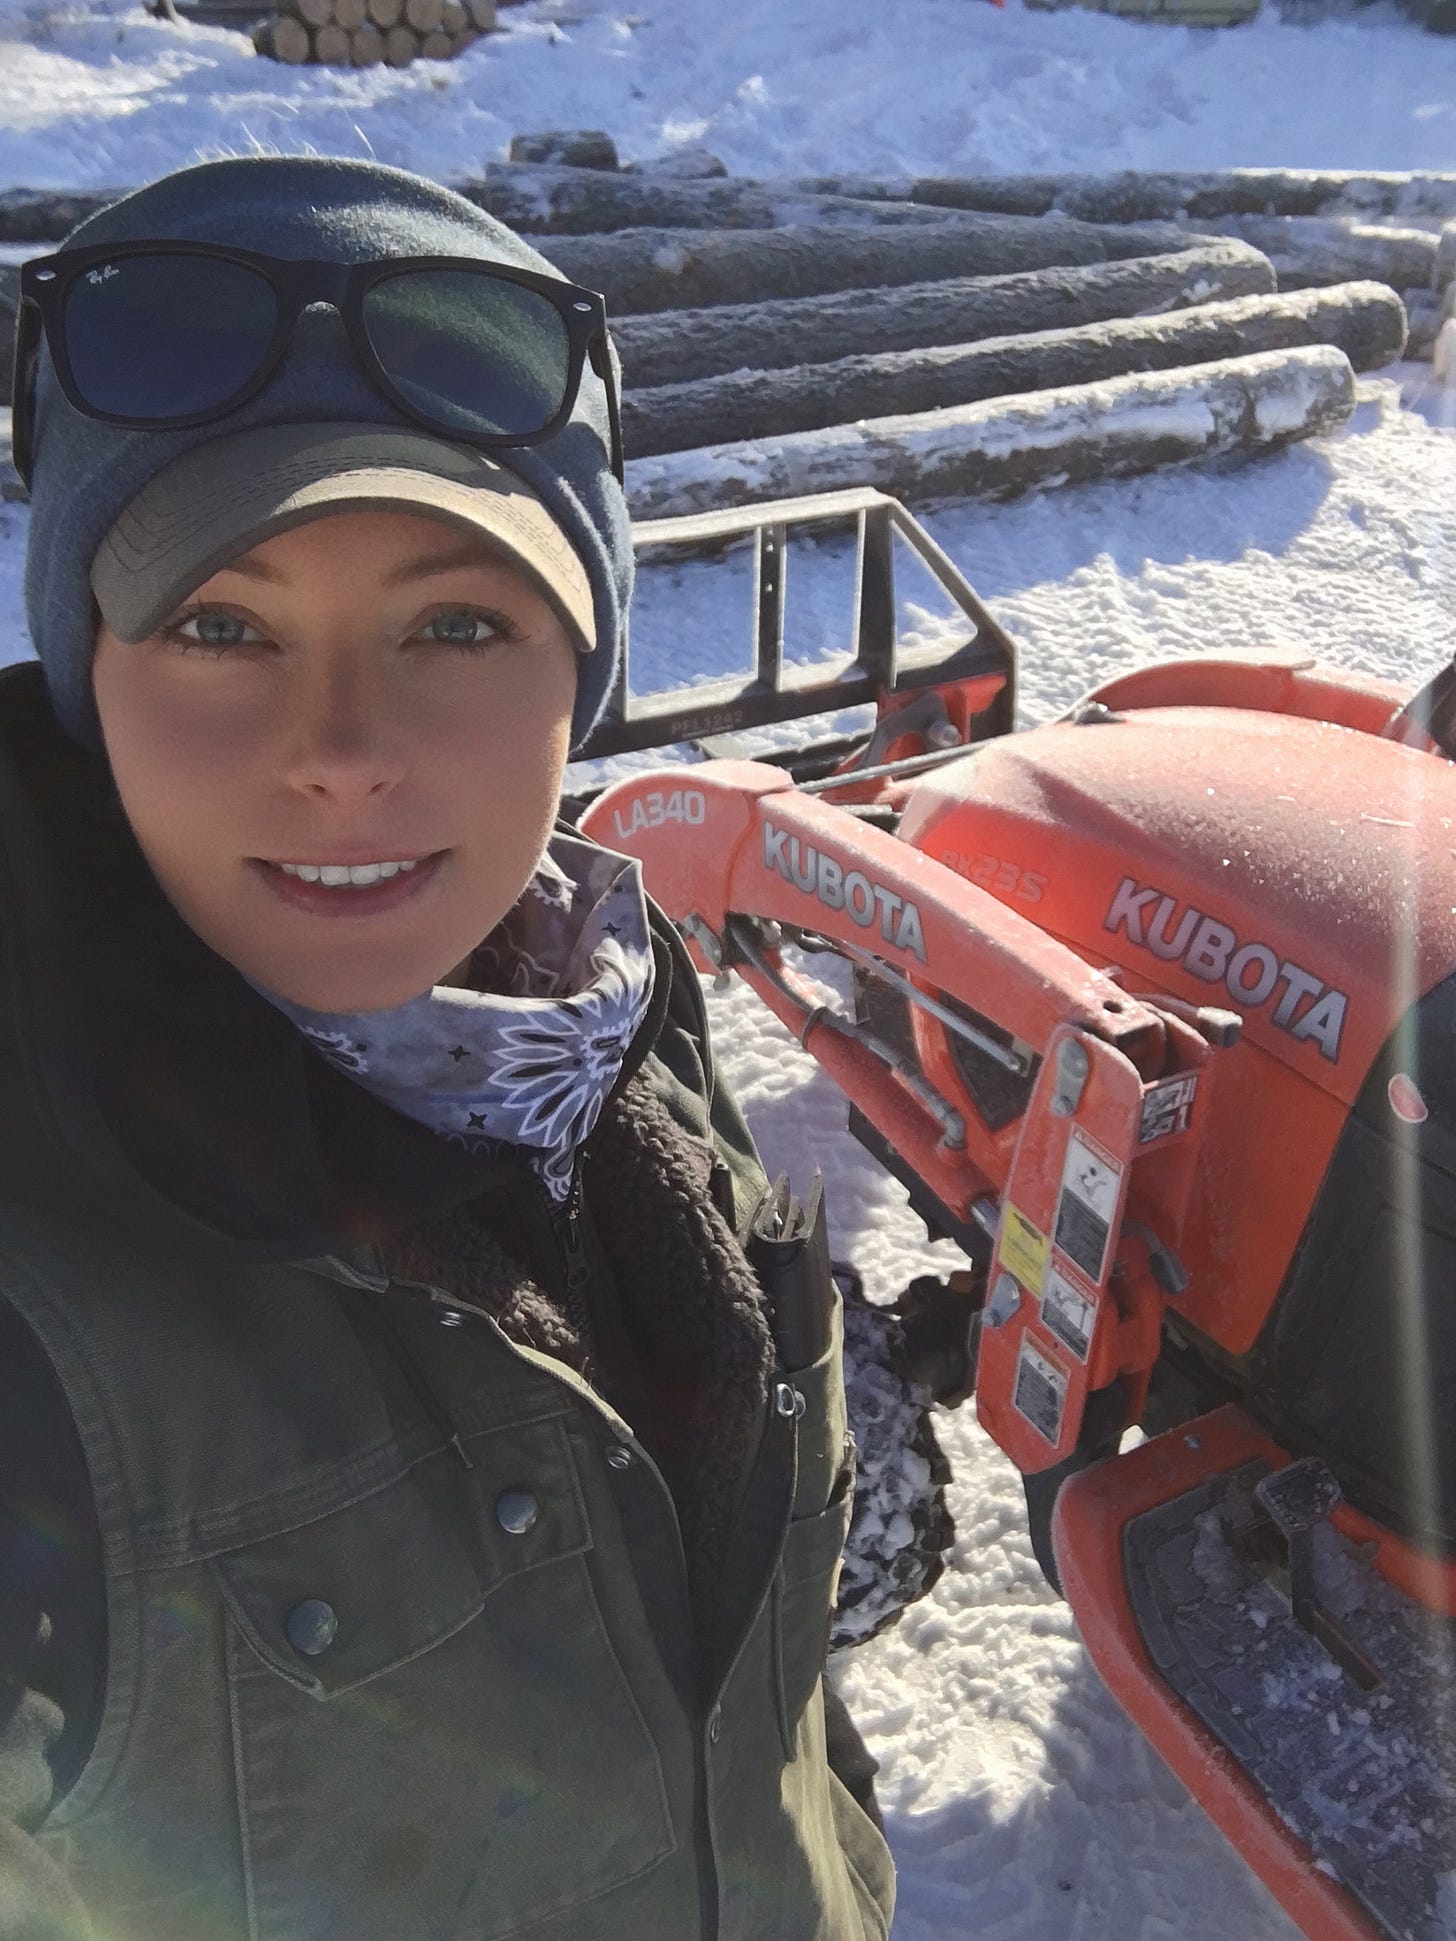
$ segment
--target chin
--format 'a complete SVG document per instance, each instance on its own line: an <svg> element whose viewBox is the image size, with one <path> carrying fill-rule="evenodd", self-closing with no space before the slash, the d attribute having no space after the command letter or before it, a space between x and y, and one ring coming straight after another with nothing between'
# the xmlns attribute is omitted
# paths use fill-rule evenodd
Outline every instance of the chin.
<svg viewBox="0 0 1456 1941"><path fill-rule="evenodd" d="M273 961L260 963L256 953L224 953L243 976L266 994L300 1008L318 1012L358 1014L391 1010L427 993L438 983L448 978L450 966L436 967L431 963L372 965L360 961L325 966Z"/></svg>
<svg viewBox="0 0 1456 1941"><path fill-rule="evenodd" d="M312 1011L345 1014L364 1014L395 1009L429 992L447 973L425 974L384 978L349 976L310 978L306 976L261 980L269 991L295 1005Z"/></svg>

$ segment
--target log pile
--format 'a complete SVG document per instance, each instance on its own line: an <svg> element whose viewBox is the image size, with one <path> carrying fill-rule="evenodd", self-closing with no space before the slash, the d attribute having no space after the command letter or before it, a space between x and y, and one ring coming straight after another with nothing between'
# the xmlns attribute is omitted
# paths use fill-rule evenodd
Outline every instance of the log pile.
<svg viewBox="0 0 1456 1941"><path fill-rule="evenodd" d="M1185 175L757 181L616 167L604 135L574 150L572 131L549 131L516 144L515 159L458 188L531 239L569 276L604 292L622 365L629 496L638 516L732 504L836 485L873 484L907 497L1005 493L1223 454L1251 453L1333 428L1353 406L1356 374L1429 349L1456 306L1456 177L1238 171ZM467 0L285 0L313 59L331 57L327 32L388 34L377 9L424 42L422 8L453 32ZM0 243L53 241L81 214L80 199L0 192ZM0 343L13 277L0 267Z"/></svg>
<svg viewBox="0 0 1456 1941"><path fill-rule="evenodd" d="M278 0L278 12L256 24L252 38L259 54L289 64L317 63L338 66L408 66L418 58L447 60L468 48L495 25L495 0Z"/></svg>
<svg viewBox="0 0 1456 1941"><path fill-rule="evenodd" d="M864 418L921 413L1059 387L1097 383L1136 372L1167 371L1319 343L1341 351L1355 372L1381 368L1400 356L1407 335L1403 305L1392 290L1368 281L1326 290L1207 303L1161 316L1143 316L916 350L861 356L776 370L747 370L624 393L622 430L629 453L662 454L723 442L821 430Z"/></svg>

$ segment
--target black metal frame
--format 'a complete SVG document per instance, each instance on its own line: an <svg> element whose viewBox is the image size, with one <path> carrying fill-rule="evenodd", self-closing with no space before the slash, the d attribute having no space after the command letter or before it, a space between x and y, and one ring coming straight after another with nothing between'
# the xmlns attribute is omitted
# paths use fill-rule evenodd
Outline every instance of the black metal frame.
<svg viewBox="0 0 1456 1941"><path fill-rule="evenodd" d="M632 698L628 695L629 653L625 650L605 715L577 756L597 759L686 741L712 746L715 737L872 702L879 696L998 672L1005 682L984 723L986 735L1004 733L1013 726L1016 666L1014 643L992 618L955 564L900 502L872 488L860 488L633 525L636 552L719 550L735 539L752 537L755 551L756 656L754 669L744 676ZM853 524L857 535L857 590L852 661L839 671L784 669L785 582L783 564L788 537L796 529ZM906 649L897 639L893 549L896 535L908 544L970 623L968 637L953 647Z"/></svg>
<svg viewBox="0 0 1456 1941"><path fill-rule="evenodd" d="M473 258L438 256L383 258L356 264L280 258L214 243L137 240L81 247L30 260L22 266L13 369L13 463L28 488L32 469L35 369L42 330L63 392L75 409L103 423L138 429L179 429L221 420L260 393L275 374L306 304L330 303L341 316L357 365L372 385L404 416L439 435L486 450L528 447L551 438L568 421L588 362L604 386L608 408L612 464L619 481L623 476L620 405L608 350L605 300L600 294L552 276ZM76 383L65 340L64 303L72 284L89 269L129 257L160 255L199 256L234 263L261 276L275 292L279 308L272 338L249 379L219 404L202 412L158 418L105 413L90 403ZM430 418L407 400L394 385L371 343L363 313L364 297L373 285L417 270L459 270L507 282L545 297L565 322L568 350L562 403L549 422L534 433L507 436L474 432Z"/></svg>

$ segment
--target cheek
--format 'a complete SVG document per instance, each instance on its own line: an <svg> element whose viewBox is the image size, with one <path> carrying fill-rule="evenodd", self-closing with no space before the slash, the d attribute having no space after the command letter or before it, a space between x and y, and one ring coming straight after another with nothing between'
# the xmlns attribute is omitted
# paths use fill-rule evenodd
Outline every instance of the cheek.
<svg viewBox="0 0 1456 1941"><path fill-rule="evenodd" d="M574 654L567 647L504 664L493 679L481 683L462 706L432 708L433 722L421 738L438 751L449 748L455 791L485 817L497 838L508 842L513 832L524 839L529 827L554 814L567 753L576 679Z"/></svg>
<svg viewBox="0 0 1456 1941"><path fill-rule="evenodd" d="M254 718L257 710L229 704L224 697L206 697L147 679L141 666L118 669L101 660L97 669L96 698L107 752L121 798L134 828L148 846L158 841L168 849L186 850L190 837L225 818L241 802L248 776L257 769L263 724Z"/></svg>

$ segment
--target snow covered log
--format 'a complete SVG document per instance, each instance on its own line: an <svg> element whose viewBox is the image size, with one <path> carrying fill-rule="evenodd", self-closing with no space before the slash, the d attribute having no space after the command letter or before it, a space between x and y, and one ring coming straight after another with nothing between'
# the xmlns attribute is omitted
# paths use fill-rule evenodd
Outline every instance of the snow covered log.
<svg viewBox="0 0 1456 1941"><path fill-rule="evenodd" d="M1277 272L1280 289L1288 290L1369 278L1398 290L1434 288L1439 237L1434 231L1404 227L1382 226L1344 219L1241 215L1198 219L1201 228L1241 238L1266 254Z"/></svg>
<svg viewBox="0 0 1456 1941"><path fill-rule="evenodd" d="M0 192L0 243L27 245L59 242L74 226L108 206L127 191L123 189L65 191L12 188Z"/></svg>
<svg viewBox="0 0 1456 1941"><path fill-rule="evenodd" d="M1400 298L1381 284L1363 283L1297 293L1243 298L1157 316L1115 320L1077 328L997 337L983 342L862 356L774 371L751 370L627 393L623 400L623 431L628 456L676 452L733 439L761 438L1036 391L1093 383L1135 372L1162 371L1310 344L1335 345L1358 371L1380 368L1403 354L1407 318Z"/></svg>
<svg viewBox="0 0 1456 1941"><path fill-rule="evenodd" d="M510 163L489 164L484 181L459 185L469 200L515 229L549 236L607 234L638 227L716 230L760 230L808 224L873 227L906 222L920 225L945 221L947 211L883 197L865 201L731 178L680 181L580 167Z"/></svg>
<svg viewBox="0 0 1456 1941"><path fill-rule="evenodd" d="M1405 356L1410 361L1430 361L1438 333L1445 319L1441 302L1434 293L1408 293L1405 300L1407 313L1407 340Z"/></svg>
<svg viewBox="0 0 1456 1941"><path fill-rule="evenodd" d="M1072 221L985 216L921 225L891 225L877 229L812 226L757 231L638 229L602 236L530 237L567 276L605 294L609 313L675 310L934 281L949 277L999 274L1116 260L1177 250L1190 240L1186 231L1166 224L1102 228Z"/></svg>
<svg viewBox="0 0 1456 1941"><path fill-rule="evenodd" d="M1004 498L1037 487L1140 473L1223 454L1260 452L1341 426L1355 407L1355 378L1347 357L1335 347L1317 346L1084 385L754 441L742 441L631 461L626 485L634 518L665 517L869 484L907 501L966 496Z"/></svg>
<svg viewBox="0 0 1456 1941"><path fill-rule="evenodd" d="M19 267L10 265L0 265L0 398L9 398L12 379L15 325L19 299Z"/></svg>
<svg viewBox="0 0 1456 1941"><path fill-rule="evenodd" d="M745 369L774 370L802 363L826 363L849 356L959 344L1026 331L1063 329L1122 316L1168 312L1203 302L1270 293L1276 288L1272 265L1251 246L1232 239L1173 253L1129 258L1113 263L903 285L897 288L829 292L817 296L613 318L612 331L628 383L641 387L671 384Z"/></svg>
<svg viewBox="0 0 1456 1941"><path fill-rule="evenodd" d="M13 464L10 436L8 430L0 433L0 503L8 501L23 501L27 495Z"/></svg>
<svg viewBox="0 0 1456 1941"><path fill-rule="evenodd" d="M795 179L786 187L870 199L902 200L942 207L1031 215L1057 213L1101 223L1263 214L1291 216L1354 216L1410 222L1456 220L1456 173L1315 171L1279 169L1234 169L1192 172L1128 171L1101 174L1027 175L964 177L879 177L844 175Z"/></svg>

